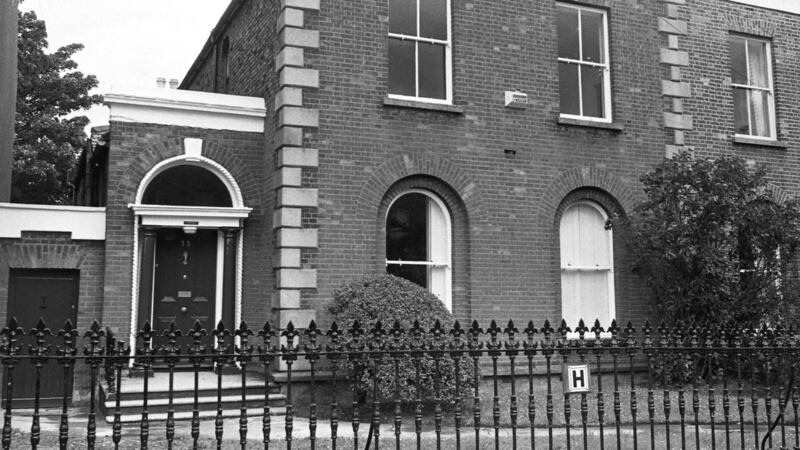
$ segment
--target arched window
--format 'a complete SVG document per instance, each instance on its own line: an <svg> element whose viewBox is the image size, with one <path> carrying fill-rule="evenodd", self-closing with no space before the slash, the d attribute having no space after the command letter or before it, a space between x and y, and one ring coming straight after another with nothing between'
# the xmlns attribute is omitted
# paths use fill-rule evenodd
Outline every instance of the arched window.
<svg viewBox="0 0 800 450"><path fill-rule="evenodd" d="M419 190L410 190L400 195L389 207L386 220L386 269L388 273L405 278L430 290L451 310L451 224L448 210L440 199L427 191Z"/></svg>
<svg viewBox="0 0 800 450"><path fill-rule="evenodd" d="M562 314L569 327L575 327L581 318L589 328L597 318L604 327L608 327L615 314L613 267L613 247L612 231L606 227L607 217L606 213L598 204L587 201L581 201L568 206L564 212L560 224L561 273L562 301Z"/></svg>
<svg viewBox="0 0 800 450"><path fill-rule="evenodd" d="M222 80L222 92L228 93L230 81L230 41L229 37L225 37L222 43L221 53L220 60L220 73Z"/></svg>
<svg viewBox="0 0 800 450"><path fill-rule="evenodd" d="M232 207L232 202L230 193L220 178L205 168L189 164L181 164L167 169L155 176L153 180L148 184L141 201L144 204L223 207Z"/></svg>

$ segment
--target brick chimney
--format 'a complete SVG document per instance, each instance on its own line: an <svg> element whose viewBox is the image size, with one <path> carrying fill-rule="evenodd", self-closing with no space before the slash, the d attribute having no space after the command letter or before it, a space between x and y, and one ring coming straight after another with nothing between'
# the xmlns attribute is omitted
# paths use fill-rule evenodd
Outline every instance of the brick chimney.
<svg viewBox="0 0 800 450"><path fill-rule="evenodd" d="M0 0L0 63L0 104L0 202L10 202L11 178L11 171L13 155L14 129L15 120L17 75L17 14L18 0Z"/></svg>

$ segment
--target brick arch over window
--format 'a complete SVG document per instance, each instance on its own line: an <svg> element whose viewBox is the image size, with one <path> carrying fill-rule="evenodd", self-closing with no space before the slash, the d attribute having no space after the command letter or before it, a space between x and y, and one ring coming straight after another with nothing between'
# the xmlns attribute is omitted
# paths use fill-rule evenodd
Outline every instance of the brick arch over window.
<svg viewBox="0 0 800 450"><path fill-rule="evenodd" d="M452 162L439 156L427 154L412 153L399 155L386 161L377 168L365 184L359 195L356 210L360 220L371 220L372 208L382 201L382 195L398 180L415 175L434 177L450 187L458 196L472 219L478 221L484 218L485 210L479 188L466 172Z"/></svg>
<svg viewBox="0 0 800 450"><path fill-rule="evenodd" d="M377 214L374 218L377 232L376 239L376 272L385 272L386 250L386 220L388 209L396 199L410 191L423 191L438 198L445 206L450 216L451 226L451 256L452 292L451 297L453 314L458 318L465 318L470 317L470 290L469 281L470 269L469 256L470 252L469 239L469 217L466 206L455 189L441 180L430 176L420 175L415 175L398 180L388 188L378 203Z"/></svg>
<svg viewBox="0 0 800 450"><path fill-rule="evenodd" d="M573 168L562 173L548 185L547 189L540 199L537 205L540 225L548 227L561 216L557 217L559 208L564 199L573 191L584 188L595 188L605 192L612 197L617 204L625 211L631 211L641 199L630 187L626 182L609 171L594 167Z"/></svg>
<svg viewBox="0 0 800 450"><path fill-rule="evenodd" d="M768 188L771 192L771 196L773 201L780 205L793 198L784 190L780 187L772 183L768 183Z"/></svg>
<svg viewBox="0 0 800 450"><path fill-rule="evenodd" d="M164 160L185 154L183 137L172 137L153 142L139 149L139 153L131 162L127 169L116 181L117 187L108 203L113 204L126 204L134 201L141 182L150 170ZM230 147L221 147L217 142L210 140L203 140L203 156L214 161L229 171L240 187L244 204L255 209L260 205L264 194L264 190L270 183L259 182L247 164L239 158Z"/></svg>

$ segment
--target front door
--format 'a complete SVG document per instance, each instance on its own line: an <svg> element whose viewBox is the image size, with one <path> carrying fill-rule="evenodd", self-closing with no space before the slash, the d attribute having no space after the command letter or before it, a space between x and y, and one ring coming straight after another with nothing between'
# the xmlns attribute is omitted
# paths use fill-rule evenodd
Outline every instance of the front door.
<svg viewBox="0 0 800 450"><path fill-rule="evenodd" d="M209 333L214 327L216 296L217 254L217 230L198 230L193 234L188 234L177 228L164 228L157 231L153 299L153 323L159 335L174 321L179 329L185 334L198 320ZM162 337L155 341L162 345L165 341ZM186 337L179 341L184 344L189 342Z"/></svg>
<svg viewBox="0 0 800 450"><path fill-rule="evenodd" d="M41 318L54 335L63 327L68 318L76 326L79 286L79 270L27 269L13 269L10 271L8 317L16 317L18 324L27 333ZM55 406L61 404L63 394L66 386L68 398L72 396L72 373L66 377L62 376L63 368L51 357L42 370L42 379L40 383L40 401L42 406ZM35 391L35 369L29 360L24 360L15 369L13 375L13 405L19 407L30 406L33 402ZM55 336L49 336L46 341L51 347L50 356L54 355L57 346L63 345L63 340ZM19 342L22 346L21 352L27 355L28 345L34 343L33 336L23 336Z"/></svg>

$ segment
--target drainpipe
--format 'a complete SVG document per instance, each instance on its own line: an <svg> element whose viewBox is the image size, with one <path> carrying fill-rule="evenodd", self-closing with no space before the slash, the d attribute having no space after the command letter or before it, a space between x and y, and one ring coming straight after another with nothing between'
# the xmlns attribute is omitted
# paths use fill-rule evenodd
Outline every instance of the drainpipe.
<svg viewBox="0 0 800 450"><path fill-rule="evenodd" d="M11 167L12 167L16 102L17 74L17 43L18 21L17 16L18 0L0 0L0 63L0 114L0 202L9 202L11 186Z"/></svg>

